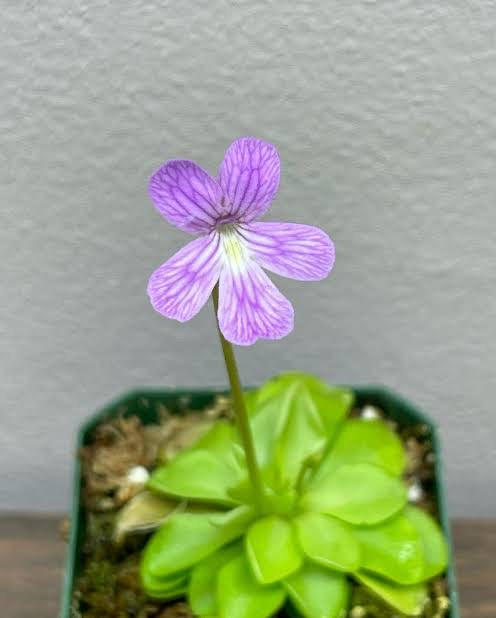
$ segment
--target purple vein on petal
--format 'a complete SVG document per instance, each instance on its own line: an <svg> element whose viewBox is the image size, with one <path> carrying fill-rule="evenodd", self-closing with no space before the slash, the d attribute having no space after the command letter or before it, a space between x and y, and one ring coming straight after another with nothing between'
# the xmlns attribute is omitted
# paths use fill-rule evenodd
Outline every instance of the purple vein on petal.
<svg viewBox="0 0 496 618"><path fill-rule="evenodd" d="M328 275L333 266L335 258L334 245L328 235L319 228L302 224L271 222L255 222L238 226L238 234L242 237L254 259L264 268L282 276L299 280L321 280Z"/></svg>
<svg viewBox="0 0 496 618"><path fill-rule="evenodd" d="M153 273L148 284L148 292L152 304L156 311L167 317L182 321L187 321L196 315L207 301L220 274L222 256L220 248L220 239L217 231L201 237L186 245Z"/></svg>
<svg viewBox="0 0 496 618"><path fill-rule="evenodd" d="M258 265L251 260L247 260L241 269L234 267L227 262L222 269L219 282L219 325L226 339L238 345L252 345L258 338L271 339L280 339L292 331L294 314L291 303L283 296Z"/></svg>
<svg viewBox="0 0 496 618"><path fill-rule="evenodd" d="M276 194L279 185L280 169L280 162L276 149L271 144L255 138L246 137L238 139L228 148L219 172L219 182L232 208L231 213L241 221L250 221L259 216L268 209Z"/></svg>
<svg viewBox="0 0 496 618"><path fill-rule="evenodd" d="M163 166L151 177L149 185L149 194L157 210L171 223L186 232L194 233L210 231L218 218L222 191L216 180L194 162L182 160L170 161Z"/></svg>

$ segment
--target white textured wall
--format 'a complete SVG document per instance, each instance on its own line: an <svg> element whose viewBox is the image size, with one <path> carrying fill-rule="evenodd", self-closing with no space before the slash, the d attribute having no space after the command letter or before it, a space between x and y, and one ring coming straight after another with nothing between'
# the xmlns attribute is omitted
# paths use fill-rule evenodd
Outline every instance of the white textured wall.
<svg viewBox="0 0 496 618"><path fill-rule="evenodd" d="M495 515L496 443L495 387L496 347L496 3L489 1L428 2L420 0L318 1L216 0L156 2L3 0L0 27L0 207L0 407L1 508L57 510L67 507L74 430L83 418L105 401L135 385L222 385L225 380L209 309L187 326L166 320L153 313L144 291L149 273L184 243L185 237L160 218L146 196L147 177L166 158L188 156L214 172L231 138L252 133L276 143L283 162L282 186L271 217L321 225L332 235L337 247L337 264L330 279L317 285L278 281L296 307L296 330L288 339L239 351L244 381L255 383L282 369L303 368L337 382L383 382L423 405L442 427L452 512L456 515Z"/></svg>

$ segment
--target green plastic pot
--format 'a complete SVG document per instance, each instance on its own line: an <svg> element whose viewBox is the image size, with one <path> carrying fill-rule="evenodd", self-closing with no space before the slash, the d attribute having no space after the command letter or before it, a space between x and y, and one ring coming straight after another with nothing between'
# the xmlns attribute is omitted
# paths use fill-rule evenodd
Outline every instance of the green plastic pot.
<svg viewBox="0 0 496 618"><path fill-rule="evenodd" d="M421 423L428 425L431 431L433 446L436 457L434 490L437 498L441 524L449 543L451 556L447 572L451 605L447 618L460 618L454 567L453 548L447 508L446 494L443 482L441 451L439 437L436 427L426 415L412 404L387 388L376 386L352 387L359 405L367 403L378 407L385 411L388 416L398 422L401 427ZM118 415L129 416L136 415L146 424L157 423L160 409L164 404L172 413L181 413L187 400L188 409L199 410L210 404L221 391L209 390L189 390L185 389L165 390L138 389L128 393L110 403L87 420L80 428L77 437L76 452L89 442L94 428L104 420ZM62 595L60 618L71 618L71 607L74 584L80 570L82 561L81 550L85 526L85 511L81 504L81 465L76 456L73 480L72 505L70 516L71 522Z"/></svg>

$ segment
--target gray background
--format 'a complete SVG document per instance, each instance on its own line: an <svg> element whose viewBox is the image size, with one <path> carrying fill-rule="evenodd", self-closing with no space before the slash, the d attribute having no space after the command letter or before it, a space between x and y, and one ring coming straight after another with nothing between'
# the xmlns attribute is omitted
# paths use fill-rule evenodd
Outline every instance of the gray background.
<svg viewBox="0 0 496 618"><path fill-rule="evenodd" d="M144 290L150 273L185 242L186 236L169 226L155 211L146 194L147 177L167 158L188 157L214 172L229 142L237 136L254 134L276 143L283 162L282 185L269 218L318 224L329 232L337 246L337 262L331 277L321 284L277 281L296 306L296 329L287 339L240 350L239 357L245 383L258 383L281 369L302 368L335 382L383 382L427 409L442 428L451 507L453 515L496 515L493 489L496 478L494 393L496 357L495 243L496 209L496 2L351 1L213 0L169 2L66 2L58 0L3 2L0 38L1 97L0 102L0 275L0 434L1 508L57 511L67 507L74 429L99 405L135 385L224 385L225 378L209 308L185 326L159 317L150 307Z"/></svg>

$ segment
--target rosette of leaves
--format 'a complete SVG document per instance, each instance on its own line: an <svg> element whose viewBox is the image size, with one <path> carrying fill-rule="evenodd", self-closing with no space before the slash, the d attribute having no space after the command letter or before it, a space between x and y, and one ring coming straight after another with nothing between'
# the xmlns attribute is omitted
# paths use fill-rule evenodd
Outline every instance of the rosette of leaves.
<svg viewBox="0 0 496 618"><path fill-rule="evenodd" d="M362 583L402 615L420 616L427 597L427 581L444 570L447 562L447 545L435 521L423 511L407 504L407 493L401 478L405 465L405 451L397 435L381 420L350 419L347 414L354 400L350 390L330 387L310 375L287 374L274 379L246 396L257 456L265 486L264 507L256 509L236 428L227 422L218 422L196 445L153 473L148 489L187 503L185 509L170 516L150 539L144 551L141 568L143 585L149 596L166 600L186 594L195 615L206 618L266 618L275 614L286 602L301 615L308 618L332 618L342 616L347 608L353 579Z"/></svg>

